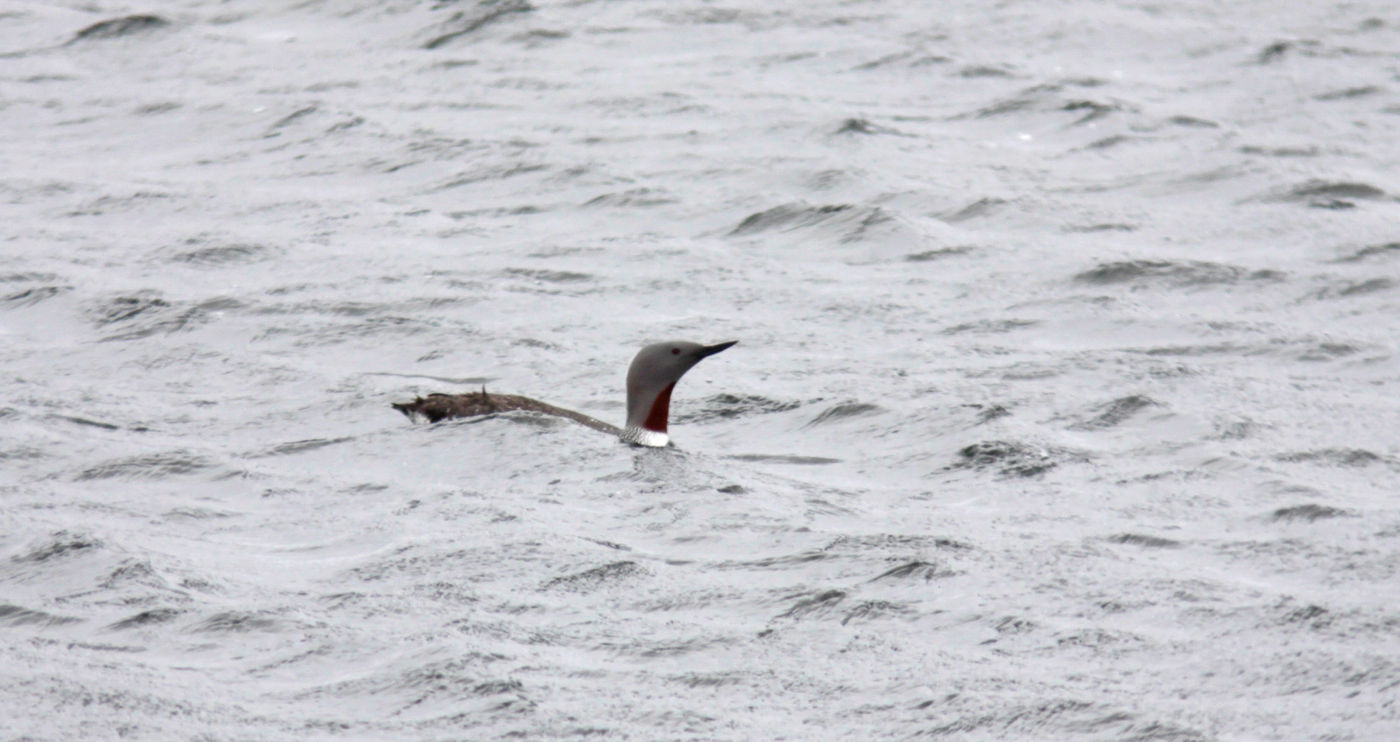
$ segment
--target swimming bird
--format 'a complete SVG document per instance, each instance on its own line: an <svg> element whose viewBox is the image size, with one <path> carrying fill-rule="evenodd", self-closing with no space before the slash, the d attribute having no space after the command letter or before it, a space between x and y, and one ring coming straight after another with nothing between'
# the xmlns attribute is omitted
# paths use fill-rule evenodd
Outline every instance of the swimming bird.
<svg viewBox="0 0 1400 742"><path fill-rule="evenodd" d="M727 349L739 341L730 341L709 345L686 341L669 341L645 346L635 356L629 367L626 380L627 398L627 418L625 427L620 428L582 413L562 408L524 396L488 393L483 386L482 391L456 395L436 393L407 402L393 403L393 407L412 419L420 416L431 422L452 418L472 417L519 410L537 412L566 418L597 430L617 436L623 441L642 446L663 447L669 444L668 423L670 399L676 383L688 371L705 358Z"/></svg>

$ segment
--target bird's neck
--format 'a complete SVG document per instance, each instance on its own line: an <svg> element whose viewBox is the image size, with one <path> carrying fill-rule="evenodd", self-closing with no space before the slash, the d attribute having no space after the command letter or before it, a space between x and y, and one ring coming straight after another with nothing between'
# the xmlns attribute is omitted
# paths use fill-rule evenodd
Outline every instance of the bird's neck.
<svg viewBox="0 0 1400 742"><path fill-rule="evenodd" d="M649 405L640 406L629 419L622 438L641 445L661 447L667 445L669 441L667 430L670 398L675 385L674 381L659 391Z"/></svg>

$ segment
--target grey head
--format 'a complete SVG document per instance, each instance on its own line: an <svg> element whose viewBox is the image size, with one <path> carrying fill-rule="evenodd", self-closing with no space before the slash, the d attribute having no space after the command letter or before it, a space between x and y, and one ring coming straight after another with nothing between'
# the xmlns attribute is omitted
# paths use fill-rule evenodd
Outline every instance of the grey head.
<svg viewBox="0 0 1400 742"><path fill-rule="evenodd" d="M665 446L669 441L667 430L670 396L676 382L689 370L705 358L733 346L737 341L707 345L686 341L670 341L644 346L634 358L629 368L627 378L627 398L628 416L623 438L631 442L651 446Z"/></svg>

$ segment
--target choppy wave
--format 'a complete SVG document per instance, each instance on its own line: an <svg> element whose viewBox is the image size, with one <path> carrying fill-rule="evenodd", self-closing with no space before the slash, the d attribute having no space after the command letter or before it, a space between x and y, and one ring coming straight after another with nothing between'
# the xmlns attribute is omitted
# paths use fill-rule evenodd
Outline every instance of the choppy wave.
<svg viewBox="0 0 1400 742"><path fill-rule="evenodd" d="M1377 738L1394 723L1397 540L1396 193L1393 8L1372 1L1333 7L1247 2L1218 7L797 2L730 4L373 0L276 6L195 1L151 12L74 4L18 4L1 14L0 194L0 731L16 739L340 739L499 738L1279 740ZM634 349L665 337L742 343L691 371L672 392L671 449L637 450L582 426L535 414L414 425L388 406L401 398L487 386L618 420Z"/></svg>

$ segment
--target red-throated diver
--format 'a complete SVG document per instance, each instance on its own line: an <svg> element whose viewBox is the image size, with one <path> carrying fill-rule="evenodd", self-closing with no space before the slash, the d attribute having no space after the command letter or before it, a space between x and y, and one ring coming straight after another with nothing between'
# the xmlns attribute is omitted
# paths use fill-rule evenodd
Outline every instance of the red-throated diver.
<svg viewBox="0 0 1400 742"><path fill-rule="evenodd" d="M677 381L701 360L733 346L738 341L730 341L708 346L686 341L670 341L648 345L641 349L632 361L627 374L627 419L625 428L620 428L584 414L518 395L492 394L485 391L454 395L436 393L392 406L411 418L421 416L432 422L450 418L471 417L518 410L538 412L568 418L594 429L615 435L628 442L645 446L662 447L669 443L667 428L671 394Z"/></svg>

